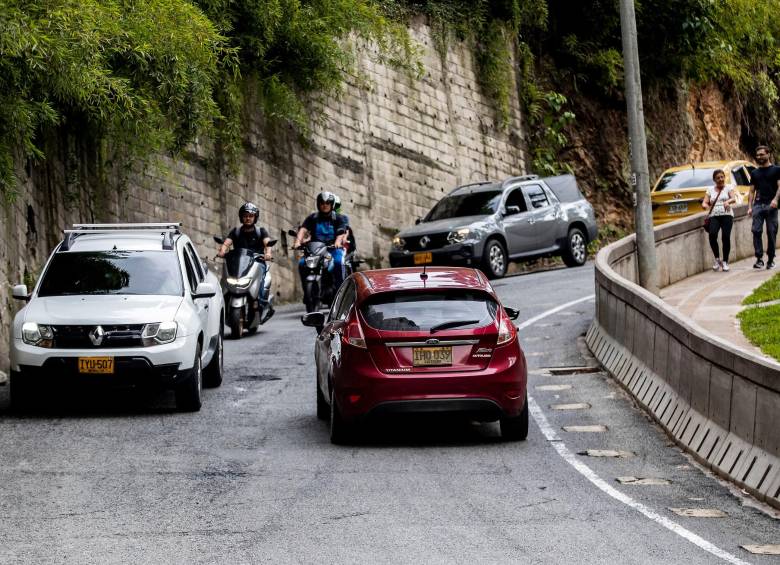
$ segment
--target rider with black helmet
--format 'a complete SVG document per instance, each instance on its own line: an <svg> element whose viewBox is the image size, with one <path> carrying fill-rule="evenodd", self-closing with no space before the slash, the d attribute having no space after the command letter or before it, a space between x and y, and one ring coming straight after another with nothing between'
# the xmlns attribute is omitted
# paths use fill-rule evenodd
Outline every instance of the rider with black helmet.
<svg viewBox="0 0 780 565"><path fill-rule="evenodd" d="M293 248L299 248L304 241L317 241L336 247L330 252L333 259L331 266L334 282L334 288L338 289L345 277L344 264L344 245L346 238L347 223L344 217L334 210L336 199L334 193L323 191L317 195L317 211L306 218L300 227ZM304 262L302 258L299 263L299 272L303 283L304 271Z"/></svg>
<svg viewBox="0 0 780 565"><path fill-rule="evenodd" d="M218 253L219 257L224 257L232 244L237 248L247 248L259 253L264 253L267 261L271 259L271 248L267 246L270 237L266 229L255 225L259 217L259 210L257 206L251 202L246 202L240 207L238 215L242 226L233 228L225 239Z"/></svg>

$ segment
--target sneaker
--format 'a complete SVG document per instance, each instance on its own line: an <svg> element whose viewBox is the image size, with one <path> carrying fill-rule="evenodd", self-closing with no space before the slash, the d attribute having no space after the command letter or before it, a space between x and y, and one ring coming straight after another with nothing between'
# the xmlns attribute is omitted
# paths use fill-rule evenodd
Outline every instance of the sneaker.
<svg viewBox="0 0 780 565"><path fill-rule="evenodd" d="M722 264L722 271L727 272L730 270L728 263L725 261L723 261Z"/></svg>
<svg viewBox="0 0 780 565"><path fill-rule="evenodd" d="M767 264L766 265L766 269L769 270L774 268L775 266L775 264L773 260L769 260Z"/></svg>
<svg viewBox="0 0 780 565"><path fill-rule="evenodd" d="M764 267L764 263L762 259L758 258L760 259L757 259L753 266L754 269L760 269Z"/></svg>
<svg viewBox="0 0 780 565"><path fill-rule="evenodd" d="M719 271L721 267L721 264L720 259L715 259L713 264L712 269L714 271Z"/></svg>

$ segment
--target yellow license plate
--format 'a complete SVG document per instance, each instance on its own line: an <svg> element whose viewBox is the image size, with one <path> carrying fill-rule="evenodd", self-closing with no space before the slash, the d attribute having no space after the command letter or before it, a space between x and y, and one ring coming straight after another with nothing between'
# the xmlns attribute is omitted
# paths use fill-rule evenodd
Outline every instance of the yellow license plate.
<svg viewBox="0 0 780 565"><path fill-rule="evenodd" d="M452 347L417 347L413 348L413 366L448 366L452 365Z"/></svg>
<svg viewBox="0 0 780 565"><path fill-rule="evenodd" d="M684 213L688 211L688 203L679 203L675 204L669 204L668 209L669 214L675 214Z"/></svg>
<svg viewBox="0 0 780 565"><path fill-rule="evenodd" d="M414 258L414 264L419 265L432 263L432 252L425 252L423 253L415 253Z"/></svg>
<svg viewBox="0 0 780 565"><path fill-rule="evenodd" d="M94 374L114 374L114 357L80 357L78 360L78 369L79 373Z"/></svg>

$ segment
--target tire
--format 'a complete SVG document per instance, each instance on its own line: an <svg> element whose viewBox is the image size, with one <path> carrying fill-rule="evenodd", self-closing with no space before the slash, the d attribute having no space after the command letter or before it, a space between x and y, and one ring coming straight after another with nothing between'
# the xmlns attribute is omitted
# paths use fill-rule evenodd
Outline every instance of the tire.
<svg viewBox="0 0 780 565"><path fill-rule="evenodd" d="M248 335L252 335L256 334L259 328L257 327L250 327L247 331Z"/></svg>
<svg viewBox="0 0 780 565"><path fill-rule="evenodd" d="M320 289L317 281L306 281L304 288L304 305L305 303L307 313L319 311L320 302Z"/></svg>
<svg viewBox="0 0 780 565"><path fill-rule="evenodd" d="M29 408L32 402L32 393L30 383L22 380L22 375L17 372L11 371L9 378L10 408L14 411L22 411Z"/></svg>
<svg viewBox="0 0 780 565"><path fill-rule="evenodd" d="M508 259L506 251L501 242L496 239L490 239L486 244L483 254L482 265L482 270L489 279L495 279L502 278L506 273L508 265Z"/></svg>
<svg viewBox="0 0 780 565"><path fill-rule="evenodd" d="M229 313L228 318L228 325L231 330L231 339L241 339L243 332L243 325L242 312L240 308L232 308Z"/></svg>
<svg viewBox="0 0 780 565"><path fill-rule="evenodd" d="M202 394L203 374L201 356L201 346L199 343L196 348L195 358L192 373L186 380L178 385L175 390L176 403L178 410L186 412L195 412L200 410L202 403Z"/></svg>
<svg viewBox="0 0 780 565"><path fill-rule="evenodd" d="M319 386L319 382L316 380L316 394L317 418L321 420L328 420L330 413L330 408Z"/></svg>
<svg viewBox="0 0 780 565"><path fill-rule="evenodd" d="M587 260L587 239L583 233L579 228L574 227L569 230L565 246L562 255L562 259L567 267L576 267L584 265Z"/></svg>
<svg viewBox="0 0 780 565"><path fill-rule="evenodd" d="M519 416L515 417L501 417L500 424L501 435L504 440L511 441L521 441L526 439L528 434L529 417L528 410L527 393L526 395L525 404Z"/></svg>
<svg viewBox="0 0 780 565"><path fill-rule="evenodd" d="M334 397L334 393L331 389L330 398L330 405L329 409L330 417L330 440L332 444L343 445L350 443L352 436L351 426L344 422Z"/></svg>
<svg viewBox="0 0 780 565"><path fill-rule="evenodd" d="M221 328L218 337L217 349L216 349L212 358L208 365L203 369L203 382L204 386L212 388L218 387L222 384L223 378L224 341L223 331Z"/></svg>

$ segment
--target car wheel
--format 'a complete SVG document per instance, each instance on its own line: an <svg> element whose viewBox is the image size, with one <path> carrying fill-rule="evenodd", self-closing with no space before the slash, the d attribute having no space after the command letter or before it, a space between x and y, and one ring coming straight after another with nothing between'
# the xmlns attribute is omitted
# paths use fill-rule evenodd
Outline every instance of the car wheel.
<svg viewBox="0 0 780 565"><path fill-rule="evenodd" d="M205 386L215 388L221 386L223 379L224 341L222 328L218 336L217 347L210 362L205 368L203 378Z"/></svg>
<svg viewBox="0 0 780 565"><path fill-rule="evenodd" d="M22 375L15 371L11 371L9 378L10 408L15 411L20 411L30 407L32 397L30 383L26 380L22 380Z"/></svg>
<svg viewBox="0 0 780 565"><path fill-rule="evenodd" d="M315 281L306 281L304 289L304 301L307 313L318 311L320 306L320 295L318 283Z"/></svg>
<svg viewBox="0 0 780 565"><path fill-rule="evenodd" d="M248 329L247 332L249 335L253 335L256 334L259 328L257 327L252 327Z"/></svg>
<svg viewBox="0 0 780 565"><path fill-rule="evenodd" d="M331 389L330 398L330 405L329 409L330 415L330 440L332 444L343 445L349 443L352 436L350 426L343 420L334 397L334 393Z"/></svg>
<svg viewBox="0 0 780 565"><path fill-rule="evenodd" d="M489 279L495 279L503 277L506 273L508 265L508 260L506 252L503 245L497 239L491 239L486 244L483 256L482 269Z"/></svg>
<svg viewBox="0 0 780 565"><path fill-rule="evenodd" d="M330 413L330 408L326 400L324 395L321 390L317 379L315 379L316 390L317 414L317 418L321 420L328 420Z"/></svg>
<svg viewBox="0 0 780 565"><path fill-rule="evenodd" d="M568 233L566 245L562 255L564 263L569 267L576 267L585 264L587 257L587 240L582 231L578 228L571 228Z"/></svg>
<svg viewBox="0 0 780 565"><path fill-rule="evenodd" d="M243 332L243 325L242 312L240 308L234 308L230 310L228 321L228 325L231 330L231 339L241 339Z"/></svg>
<svg viewBox="0 0 780 565"><path fill-rule="evenodd" d="M192 374L183 382L178 385L175 390L176 404L178 409L182 411L191 412L199 411L202 404L201 392L202 393L203 376L201 356L201 345L197 344Z"/></svg>
<svg viewBox="0 0 780 565"><path fill-rule="evenodd" d="M527 396L526 394L525 404L519 416L515 417L502 417L500 421L501 438L510 441L526 440L528 433L528 427L529 421Z"/></svg>

